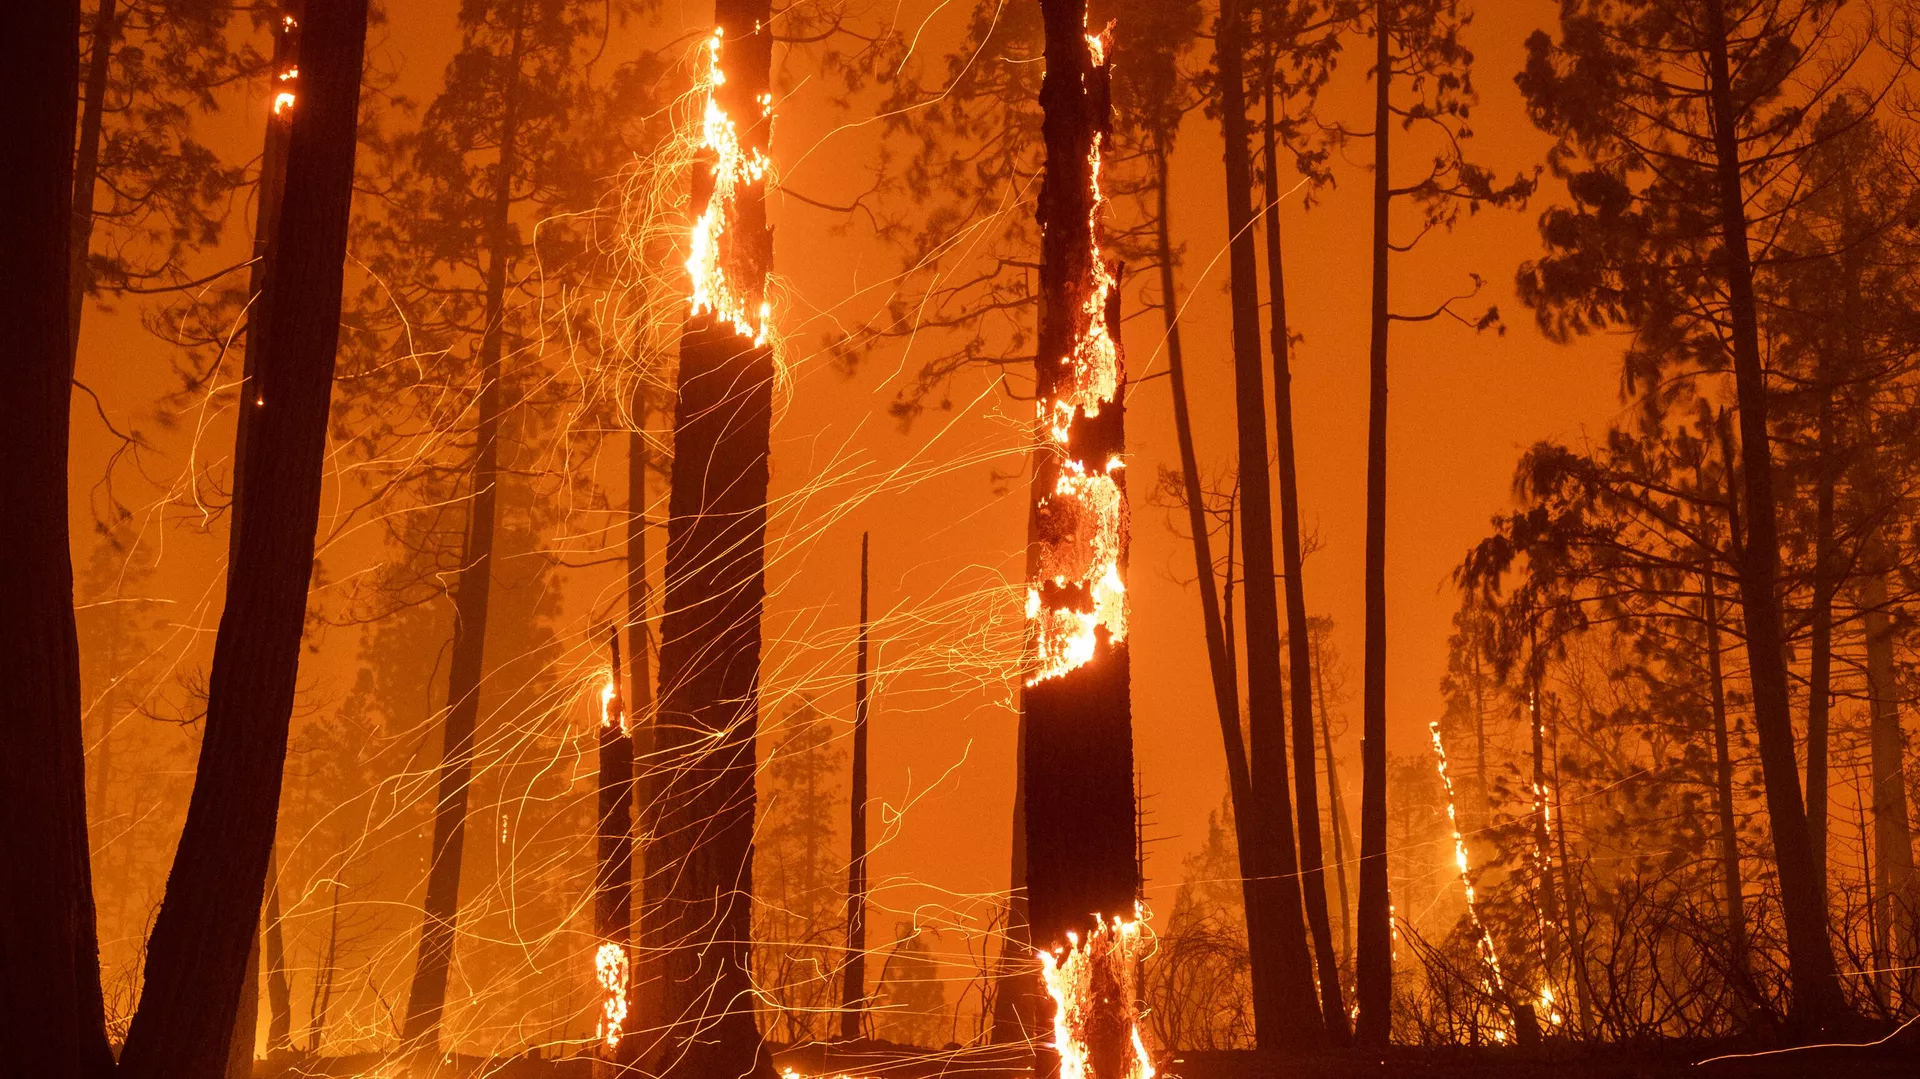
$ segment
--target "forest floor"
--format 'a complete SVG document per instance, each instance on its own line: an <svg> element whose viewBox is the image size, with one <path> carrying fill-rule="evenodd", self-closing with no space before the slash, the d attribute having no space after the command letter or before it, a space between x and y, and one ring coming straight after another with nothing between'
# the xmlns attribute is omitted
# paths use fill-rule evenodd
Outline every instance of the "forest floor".
<svg viewBox="0 0 1920 1079"><path fill-rule="evenodd" d="M1806 1076L1830 1079L1913 1079L1920 1076L1920 1023L1911 1023L1899 1033L1873 1045L1833 1045L1733 1054L1728 1046L1699 1043L1659 1043L1636 1047L1552 1046L1542 1050L1396 1047L1380 1052L1340 1051L1299 1058L1245 1051L1178 1052L1161 1063L1162 1079L1533 1079L1544 1075L1569 1079L1779 1079ZM1018 1047L987 1046L930 1050L880 1043L816 1044L774 1049L775 1065L788 1075L838 1079L1026 1079L1029 1059ZM442 1074L448 1079L597 1079L607 1074L586 1058L552 1059L533 1055L510 1059L455 1058ZM385 1057L288 1058L259 1064L256 1079L346 1079L385 1074Z"/></svg>

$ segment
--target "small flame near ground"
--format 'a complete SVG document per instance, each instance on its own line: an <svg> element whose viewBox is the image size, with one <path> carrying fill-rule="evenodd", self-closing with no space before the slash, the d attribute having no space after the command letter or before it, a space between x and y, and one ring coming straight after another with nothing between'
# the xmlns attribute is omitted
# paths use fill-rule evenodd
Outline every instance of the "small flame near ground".
<svg viewBox="0 0 1920 1079"><path fill-rule="evenodd" d="M1155 1079L1156 1072L1140 1031L1137 981L1140 963L1152 948L1142 912L1136 909L1132 918L1101 919L1084 941L1070 933L1068 947L1039 954L1045 988L1054 1005L1054 1047L1060 1059L1059 1079ZM1120 1075L1096 1074L1094 1058L1095 1041L1104 1035L1103 1026L1114 1023L1115 1015L1125 1026L1131 1049Z"/></svg>
<svg viewBox="0 0 1920 1079"><path fill-rule="evenodd" d="M630 961L625 948L620 944L611 941L600 944L595 959L597 981L605 994L598 1026L598 1036L607 1049L617 1048L624 1032L624 1023L628 1014L628 991L630 976Z"/></svg>

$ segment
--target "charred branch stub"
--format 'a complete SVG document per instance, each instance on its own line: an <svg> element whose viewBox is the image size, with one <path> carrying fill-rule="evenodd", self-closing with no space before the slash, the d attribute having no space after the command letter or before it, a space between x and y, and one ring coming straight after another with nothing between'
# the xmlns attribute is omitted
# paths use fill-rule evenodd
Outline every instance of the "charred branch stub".
<svg viewBox="0 0 1920 1079"><path fill-rule="evenodd" d="M1047 69L1041 88L1047 161L1038 214L1043 231L1042 314L1036 363L1038 415L1030 541L1034 547L1027 605L1033 652L1023 703L1029 735L1023 763L1030 938L1042 956L1056 1033L1043 1067L1064 1076L1114 1079L1151 1072L1136 1031L1133 974L1145 934L1138 915L1125 577L1129 526L1123 474L1124 418L1116 278L1100 250L1100 162L1110 130L1108 42L1088 32L1083 2L1044 3Z"/></svg>

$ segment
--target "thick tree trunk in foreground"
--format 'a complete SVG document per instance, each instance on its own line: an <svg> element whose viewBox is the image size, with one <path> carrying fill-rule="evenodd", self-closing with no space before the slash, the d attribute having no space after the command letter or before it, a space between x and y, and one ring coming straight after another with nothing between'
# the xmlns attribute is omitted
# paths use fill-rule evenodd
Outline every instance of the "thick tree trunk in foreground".
<svg viewBox="0 0 1920 1079"><path fill-rule="evenodd" d="M1311 656L1305 598L1291 394L1290 354L1279 211L1280 192L1273 67L1269 62L1265 78L1263 144L1266 179L1265 232L1271 305L1269 347L1272 355L1284 588L1287 613L1293 774L1302 895L1318 967L1322 1013L1330 1043L1347 1045L1350 1035L1328 912L1316 771Z"/></svg>
<svg viewBox="0 0 1920 1079"><path fill-rule="evenodd" d="M1317 1046L1326 1039L1303 916L1288 775L1268 463L1265 389L1261 358L1258 290L1244 78L1246 14L1238 0L1227 0L1221 7L1216 43L1225 162L1240 497L1240 529L1244 567L1247 701L1252 815L1236 820L1236 828L1251 829L1263 857L1254 871L1261 913L1249 924L1265 926L1261 939L1250 939L1256 1031L1261 1048L1293 1050Z"/></svg>
<svg viewBox="0 0 1920 1079"><path fill-rule="evenodd" d="M1100 248L1101 202L1095 163L1110 132L1109 71L1098 44L1086 36L1085 0L1043 0L1046 70L1040 90L1046 151L1045 177L1036 214L1043 228L1040 319L1035 370L1041 421L1035 459L1028 610L1034 664L1021 700L1028 730L1024 766L1028 914L1033 946L1044 953L1056 1036L1039 1048L1038 1075L1057 1075L1067 1040L1085 1058L1087 1079L1117 1079L1134 1074L1135 963L1125 931L1107 928L1133 919L1138 891L1126 610L1127 508L1121 459L1124 449L1124 370L1119 351L1118 289Z"/></svg>
<svg viewBox="0 0 1920 1079"><path fill-rule="evenodd" d="M867 1001L865 976L867 867L869 662L869 534L862 533L858 640L857 645L850 809L850 853L847 907L847 957L843 977L841 1039L851 1041L861 1038Z"/></svg>
<svg viewBox="0 0 1920 1079"><path fill-rule="evenodd" d="M1255 830L1239 823L1253 820L1251 783L1240 717L1237 679L1231 647L1231 626L1216 588L1206 509L1193 435L1173 268L1173 248L1170 235L1169 154L1164 145L1154 145L1157 210L1156 238L1161 294L1160 304L1165 333L1177 441L1181 460L1183 487L1195 557L1195 586L1199 592L1213 694L1226 760L1237 856L1241 869L1241 891L1249 939L1267 939L1265 925L1257 920L1260 910L1255 868L1262 855L1254 842Z"/></svg>
<svg viewBox="0 0 1920 1079"><path fill-rule="evenodd" d="M1354 1039L1363 1046L1385 1045L1391 1033L1392 967L1391 904L1387 865L1386 742L1386 607L1385 584L1387 374L1389 313L1390 205L1391 200L1390 155L1392 62L1390 13L1392 0L1376 0L1374 172L1365 547L1361 821L1356 976L1357 1016Z"/></svg>
<svg viewBox="0 0 1920 1079"><path fill-rule="evenodd" d="M746 163L766 151L769 125L761 98L769 89L772 44L768 0L721 0L716 9L718 78L711 99L733 122L739 146L703 157L693 199L722 224L710 276L696 269L696 309L683 334L674 426L656 746L658 825L647 873L668 883L656 915L660 924L665 1071L676 1079L771 1077L774 1068L757 1029L749 964L757 722L774 356L764 339L764 286L773 255L763 182Z"/></svg>
<svg viewBox="0 0 1920 1079"><path fill-rule="evenodd" d="M484 302L484 326L478 359L481 379L474 456L468 480L469 507L462 562L452 590L455 624L450 653L448 695L423 922L402 1036L424 1059L438 1051L452 956L458 925L460 882L484 660L499 482L499 439L503 408L502 366L506 264L511 233L512 182L516 172L522 26L515 24L500 126L500 147L487 229L488 263Z"/></svg>
<svg viewBox="0 0 1920 1079"><path fill-rule="evenodd" d="M188 813L161 908L148 944L142 998L120 1059L121 1072L133 1079L217 1074L227 1059L247 953L255 935L271 855L314 546L341 299L367 11L365 0L314 3L305 34L302 99L288 145L288 173L301 179L287 189L275 241L278 252L266 298L267 349L256 374L260 412L241 471L247 522L216 640L201 753Z"/></svg>
<svg viewBox="0 0 1920 1079"><path fill-rule="evenodd" d="M68 458L71 356L66 312L75 83L78 77L78 4L49 1L0 6L0 95L10 110L5 166L0 169L0 258L8 283L0 292L0 333L8 353L0 363L0 399L8 402L5 463L0 472L0 624L0 1060L19 1074L56 1079L104 1074L113 1065L104 1028L87 830L80 677L68 529Z"/></svg>
<svg viewBox="0 0 1920 1079"><path fill-rule="evenodd" d="M1778 579L1779 546L1773 469L1767 425L1768 395L1759 347L1757 315L1747 237L1746 205L1722 0L1710 0L1706 14L1709 27L1709 102L1714 119L1717 196L1729 301L1730 334L1739 412L1746 526L1739 577L1752 687L1753 705L1772 837L1780 881L1794 1019L1811 1033L1844 1021L1849 1010L1839 988L1826 907L1801 794L1791 710Z"/></svg>

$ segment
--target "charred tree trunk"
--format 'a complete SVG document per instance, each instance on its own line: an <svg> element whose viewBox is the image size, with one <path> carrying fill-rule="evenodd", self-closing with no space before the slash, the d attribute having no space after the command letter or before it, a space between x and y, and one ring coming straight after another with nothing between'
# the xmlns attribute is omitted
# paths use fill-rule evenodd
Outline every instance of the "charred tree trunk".
<svg viewBox="0 0 1920 1079"><path fill-rule="evenodd" d="M1392 988L1391 905L1387 867L1386 744L1386 609L1385 578L1388 297L1390 246L1390 131L1394 121L1390 94L1393 77L1390 22L1391 0L1375 0L1376 25L1373 225L1365 548L1362 744L1362 789L1356 991L1358 1010L1355 1038L1360 1045L1383 1046L1390 1036Z"/></svg>
<svg viewBox="0 0 1920 1079"><path fill-rule="evenodd" d="M1263 939L1250 939L1257 1037L1262 1048L1294 1050L1314 1048L1326 1039L1308 943L1294 843L1292 800L1289 792L1268 463L1264 378L1261 364L1258 283L1255 256L1244 77L1246 14L1238 0L1226 0L1221 9L1216 44L1225 162L1238 445L1241 538L1245 596L1246 670L1252 816L1235 822L1237 828L1252 829L1263 858L1251 874L1257 881L1259 916Z"/></svg>
<svg viewBox="0 0 1920 1079"><path fill-rule="evenodd" d="M758 694L774 356L764 340L764 283L773 258L763 179L742 161L710 153L698 169L693 202L722 224L716 258L725 275L695 280L695 311L682 336L674 426L657 738L659 823L648 874L669 882L661 904L662 1000L667 1073L679 1079L735 1079L773 1075L771 1059L756 1027L749 961ZM766 153L772 43L768 0L722 0L717 6L713 103L735 122L741 156Z"/></svg>
<svg viewBox="0 0 1920 1079"><path fill-rule="evenodd" d="M341 299L355 150L361 64L367 21L365 0L316 5L305 35L303 98L288 144L288 174L302 178L286 192L274 243L278 253L266 297L266 349L256 375L259 416L241 468L241 498L248 518L216 640L201 752L185 825L147 951L141 1006L132 1021L119 1066L130 1079L201 1076L218 1072L227 1059L248 949L256 934L271 854L313 555Z"/></svg>
<svg viewBox="0 0 1920 1079"><path fill-rule="evenodd" d="M500 128L500 147L487 225L488 262L484 301L484 325L478 358L481 378L474 455L469 472L469 506L462 561L453 588L454 617L442 759L439 766L429 873L423 908L424 917L402 1037L423 1059L437 1052L459 913L459 890L484 659L499 480L499 438L503 407L502 367L506 265L511 237L512 181L517 170L518 100L523 29L517 7Z"/></svg>
<svg viewBox="0 0 1920 1079"><path fill-rule="evenodd" d="M1322 1014L1329 1042L1339 1046L1349 1043L1350 1034L1328 913L1316 772L1311 657L1305 597L1291 394L1290 353L1279 215L1279 160L1276 133L1274 71L1270 56L1265 74L1263 146L1266 177L1265 231L1270 299L1270 345L1274 383L1274 403L1280 495L1281 550L1288 632L1293 779L1303 902L1318 967Z"/></svg>
<svg viewBox="0 0 1920 1079"><path fill-rule="evenodd" d="M603 996L598 1032L604 1058L620 1063L633 1055L633 1041L628 1038L632 963L631 930L633 859L632 813L634 801L632 720L621 685L623 673L618 626L609 627L609 687L599 724L597 863L599 868L595 891L595 925L600 944L595 956L596 974Z"/></svg>
<svg viewBox="0 0 1920 1079"><path fill-rule="evenodd" d="M1833 562L1835 494L1833 386L1825 348L1820 350L1814 392L1819 396L1816 419L1814 558L1810 621L1806 780L1806 805L1814 868L1823 898L1827 893L1828 867L1830 726L1834 580Z"/></svg>
<svg viewBox="0 0 1920 1079"><path fill-rule="evenodd" d="M1829 931L1825 895L1819 881L1796 760L1778 576L1779 548L1773 466L1767 422L1768 394L1759 348L1757 314L1747 236L1746 206L1734 87L1730 75L1723 0L1711 0L1707 7L1709 88L1715 140L1714 168L1729 302L1730 333L1739 413L1746 527L1739 575L1756 725L1785 924L1794 1020L1812 1032L1844 1021L1850 1010L1840 991Z"/></svg>
<svg viewBox="0 0 1920 1079"><path fill-rule="evenodd" d="M850 853L847 910L847 958L843 977L841 1039L854 1042L862 1037L866 1003L866 983L865 978L867 866L869 666L869 535L862 532L859 631L857 646L850 810Z"/></svg>
<svg viewBox="0 0 1920 1079"><path fill-rule="evenodd" d="M70 370L76 366L84 300L91 282L90 245L95 213L93 203L99 164L99 147L113 50L120 39L120 19L117 0L99 0L89 38L89 55L80 104L78 144L72 153L71 171L73 188L71 205L66 305Z"/></svg>
<svg viewBox="0 0 1920 1079"><path fill-rule="evenodd" d="M1129 657L1123 580L1127 572L1127 507L1124 483L1124 367L1119 350L1118 285L1100 250L1102 205L1096 164L1110 136L1110 80L1102 42L1087 35L1085 0L1042 0L1046 69L1040 91L1047 164L1036 215L1042 227L1041 313L1035 367L1040 416L1031 521L1028 619L1034 656L1022 701L1028 739L1023 762L1030 940L1061 976L1086 978L1086 1012L1057 998L1054 1022L1085 1056L1088 1079L1117 1079L1133 1073L1134 959L1105 927L1134 917L1139 877L1136 859ZM1057 1075L1064 1047L1049 1039L1040 1048L1036 1074Z"/></svg>
<svg viewBox="0 0 1920 1079"><path fill-rule="evenodd" d="M1170 153L1157 142L1153 148L1157 204L1156 241L1160 280L1162 317L1165 329L1176 433L1182 468L1183 488L1193 540L1197 590L1200 596L1214 702L1221 732L1229 785L1229 802L1234 816L1236 851L1241 868L1241 890L1250 939L1266 939L1265 925L1257 920L1260 910L1256 879L1261 853L1254 842L1255 830L1239 823L1253 821L1251 783L1241 722L1235 662L1230 647L1232 626L1216 588L1207 514L1194 440L1178 315L1170 224ZM1231 575L1231 548L1228 571Z"/></svg>
<svg viewBox="0 0 1920 1079"><path fill-rule="evenodd" d="M74 141L73 96L78 73L78 3L49 2L0 6L0 96L9 107L9 164L0 174L0 255L9 284L0 291L0 326L9 354L0 365L0 399L8 402L7 463L0 474L0 626L0 1059L19 1074L61 1079L104 1075L114 1066L105 1032L89 854L80 674L68 529L68 464L71 352L66 312Z"/></svg>
<svg viewBox="0 0 1920 1079"><path fill-rule="evenodd" d="M630 968L634 1041L629 1060L645 1057L648 1047L639 1039L656 1028L660 1009L660 982L655 961L664 942L651 933L658 921L650 913L659 898L648 890L648 870L654 856L651 845L655 825L654 734L654 690L651 667L652 641L647 625L651 602L647 536L648 476L652 461L645 434L650 404L644 378L636 378L630 406L633 427L628 433L628 515L626 541L628 649L630 703L628 709L635 774L633 788L637 804L633 818L639 823L640 947Z"/></svg>
<svg viewBox="0 0 1920 1079"><path fill-rule="evenodd" d="M1905 964L1920 950L1920 891L1917 887L1904 771L1905 737L1901 724L1892 626L1888 605L1884 542L1877 533L1869 540L1868 571L1861 588L1870 708L1869 754L1872 777L1874 887L1876 892L1873 915L1878 934L1898 963ZM1910 998L1915 977L1905 970L1896 979Z"/></svg>

